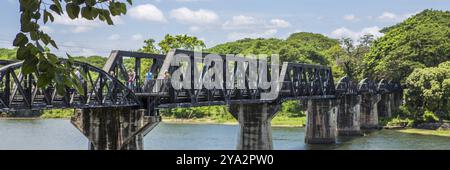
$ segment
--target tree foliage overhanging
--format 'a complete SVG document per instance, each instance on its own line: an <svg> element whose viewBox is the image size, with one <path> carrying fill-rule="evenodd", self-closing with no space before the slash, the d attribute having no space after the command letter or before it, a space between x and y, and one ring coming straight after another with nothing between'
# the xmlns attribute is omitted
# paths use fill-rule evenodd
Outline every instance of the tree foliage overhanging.
<svg viewBox="0 0 450 170"><path fill-rule="evenodd" d="M109 25L113 25L112 16L116 16L126 14L127 10L127 4L132 5L132 0L123 1L117 0L115 1L105 0L19 0L20 8L20 31L14 39L13 44L17 48L16 59L24 61L20 71L24 74L30 74L35 73L37 76L37 86L41 88L54 83L59 94L64 94L66 87L75 88L82 93L83 89L76 78L72 64L73 60L69 54L67 54L69 59L65 62L61 63L56 55L45 48L48 46L58 49L57 43L46 33L41 29L41 25L54 21L54 15L66 15L71 19L83 18L89 20L99 19Z"/></svg>

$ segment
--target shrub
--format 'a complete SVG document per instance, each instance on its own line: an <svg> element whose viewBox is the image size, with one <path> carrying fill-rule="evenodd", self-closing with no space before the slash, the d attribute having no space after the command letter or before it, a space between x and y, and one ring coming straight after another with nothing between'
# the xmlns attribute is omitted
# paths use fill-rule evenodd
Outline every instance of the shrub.
<svg viewBox="0 0 450 170"><path fill-rule="evenodd" d="M397 116L396 117L386 118L381 118L380 121L380 125L385 126L394 126L409 127L413 127L415 123L414 119L408 118Z"/></svg>
<svg viewBox="0 0 450 170"><path fill-rule="evenodd" d="M427 123L434 123L439 121L439 119L433 112L429 111L425 111L424 115L422 117L423 121Z"/></svg>

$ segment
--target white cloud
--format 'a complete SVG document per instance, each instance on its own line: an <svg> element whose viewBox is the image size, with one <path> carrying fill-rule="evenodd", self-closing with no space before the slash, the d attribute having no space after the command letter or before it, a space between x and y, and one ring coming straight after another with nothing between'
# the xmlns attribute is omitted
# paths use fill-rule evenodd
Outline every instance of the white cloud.
<svg viewBox="0 0 450 170"><path fill-rule="evenodd" d="M343 18L344 20L351 21L355 21L357 19L355 15L353 14L347 14L349 15L345 15Z"/></svg>
<svg viewBox="0 0 450 170"><path fill-rule="evenodd" d="M398 22L406 19L418 13L418 12L409 13L403 14L397 14L390 12L386 11L381 14L381 15L377 17L378 20L383 21L387 21Z"/></svg>
<svg viewBox="0 0 450 170"><path fill-rule="evenodd" d="M373 36L376 37L380 37L384 35L378 31L380 31L380 28L376 26L372 27L368 27L364 28L359 31L353 31L344 27L339 28L335 30L331 33L333 37L338 38L350 38L356 41L361 37L364 35L369 34L375 35Z"/></svg>
<svg viewBox="0 0 450 170"><path fill-rule="evenodd" d="M271 26L275 28L286 28L291 26L292 25L288 22L282 19L272 19L270 22Z"/></svg>
<svg viewBox="0 0 450 170"><path fill-rule="evenodd" d="M71 31L73 33L80 33L89 31L97 27L108 25L104 22L97 19L93 20L89 20L82 18L77 18L73 20L66 15L67 14L60 15L54 14L54 24L63 25L73 27ZM118 17L112 17L113 22L116 24L121 24L124 22Z"/></svg>
<svg viewBox="0 0 450 170"><path fill-rule="evenodd" d="M208 24L216 22L219 18L219 16L215 13L213 11L202 9L195 11L185 7L175 9L170 12L170 16L176 20L181 23L190 24L196 24L201 25Z"/></svg>
<svg viewBox="0 0 450 170"><path fill-rule="evenodd" d="M396 14L389 12L383 12L383 14L378 17L378 19L383 20L396 20L398 16Z"/></svg>
<svg viewBox="0 0 450 170"><path fill-rule="evenodd" d="M202 30L202 28L198 26L193 26L189 27L189 30L193 32L198 32Z"/></svg>
<svg viewBox="0 0 450 170"><path fill-rule="evenodd" d="M116 40L119 40L121 36L118 34L113 34L109 36L108 39L109 40L114 40L112 41Z"/></svg>
<svg viewBox="0 0 450 170"><path fill-rule="evenodd" d="M233 16L231 20L227 21L223 24L223 28L226 29L246 29L253 25L257 23L256 19L254 17L248 16L240 15L238 16Z"/></svg>
<svg viewBox="0 0 450 170"><path fill-rule="evenodd" d="M46 25L40 27L40 29L46 33L50 33L48 34L53 33L54 33L54 29L48 26L44 26Z"/></svg>
<svg viewBox="0 0 450 170"><path fill-rule="evenodd" d="M132 37L132 40L136 41L140 41L144 39L142 34L136 34L132 35L131 39Z"/></svg>
<svg viewBox="0 0 450 170"><path fill-rule="evenodd" d="M139 5L134 7L130 9L128 14L133 18L141 20L150 21L161 22L165 22L167 21L162 11L155 6L151 4L146 4L142 5Z"/></svg>
<svg viewBox="0 0 450 170"><path fill-rule="evenodd" d="M223 29L230 30L248 29L255 30L255 29L264 30L270 29L285 28L290 27L291 25L288 21L281 19L272 19L267 22L267 21L261 19L257 19L251 16L248 16L241 15L237 16L233 16L232 19L227 21L222 25Z"/></svg>
<svg viewBox="0 0 450 170"><path fill-rule="evenodd" d="M272 37L278 32L277 29L271 29L260 32L233 32L229 34L228 35L228 39L231 40L237 40L247 38L268 38Z"/></svg>
<svg viewBox="0 0 450 170"><path fill-rule="evenodd" d="M92 48L86 47L86 45L78 42L68 41L64 42L62 42L59 49L54 52L59 53L61 54L58 54L62 56L66 56L65 54L66 52L72 55L73 56L88 56L99 55L100 52L96 50L98 50L98 48Z"/></svg>
<svg viewBox="0 0 450 170"><path fill-rule="evenodd" d="M74 28L72 32L75 33L80 33L87 32L93 29L93 27L83 26L78 26Z"/></svg>
<svg viewBox="0 0 450 170"><path fill-rule="evenodd" d="M80 49L79 50L78 54L82 56L89 56L98 55L98 53L91 49L82 48Z"/></svg>

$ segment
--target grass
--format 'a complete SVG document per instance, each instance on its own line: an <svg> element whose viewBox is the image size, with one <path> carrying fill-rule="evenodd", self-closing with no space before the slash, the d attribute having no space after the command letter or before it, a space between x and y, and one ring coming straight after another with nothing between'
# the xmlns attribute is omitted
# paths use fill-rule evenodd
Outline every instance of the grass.
<svg viewBox="0 0 450 170"><path fill-rule="evenodd" d="M193 124L237 124L237 121L234 119L224 119L206 118L177 118L165 116L163 114L162 119L162 121L168 123L174 123Z"/></svg>
<svg viewBox="0 0 450 170"><path fill-rule="evenodd" d="M237 124L237 121L230 115L214 115L209 117L201 118L192 118L188 119L184 118L176 118L163 115L163 122L174 123L209 124ZM306 123L306 117L289 117L282 115L278 115L271 122L272 126L289 127L304 127ZM54 110L47 110L42 113L41 118L48 119L52 119L59 118L66 119L70 118L73 114L73 109L56 109Z"/></svg>
<svg viewBox="0 0 450 170"><path fill-rule="evenodd" d="M219 118L215 117L205 118L194 118L192 119L176 118L164 116L162 117L163 122L172 123L176 123L197 124L237 124L237 121L233 118ZM306 117L295 117L277 116L272 120L271 125L277 127L304 127L306 123Z"/></svg>
<svg viewBox="0 0 450 170"><path fill-rule="evenodd" d="M306 124L306 117L294 117L280 116L276 116L272 121L272 126L279 126L296 127L304 127Z"/></svg>
<svg viewBox="0 0 450 170"><path fill-rule="evenodd" d="M45 110L41 116L39 117L46 119L54 119L58 118L65 119L69 119L73 114L74 110L72 109L56 109L52 110Z"/></svg>
<svg viewBox="0 0 450 170"><path fill-rule="evenodd" d="M414 134L423 135L432 135L437 136L450 137L450 130L434 130L416 129L403 129L399 130L395 130L402 133Z"/></svg>

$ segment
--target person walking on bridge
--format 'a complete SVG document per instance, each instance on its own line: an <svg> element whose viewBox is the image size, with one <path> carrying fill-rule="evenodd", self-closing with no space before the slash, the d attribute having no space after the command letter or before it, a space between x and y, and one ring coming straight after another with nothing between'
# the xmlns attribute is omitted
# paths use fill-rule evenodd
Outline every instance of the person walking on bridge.
<svg viewBox="0 0 450 170"><path fill-rule="evenodd" d="M133 71L129 72L128 83L128 87L133 91L134 91L135 83L134 85L135 81L135 77L136 79L135 75L136 76L134 71L132 70Z"/></svg>
<svg viewBox="0 0 450 170"><path fill-rule="evenodd" d="M146 72L146 77L144 85L144 90L146 91L150 91L150 90L153 86L154 82L153 84L154 80L153 79L153 74L150 69L149 69L147 73Z"/></svg>

